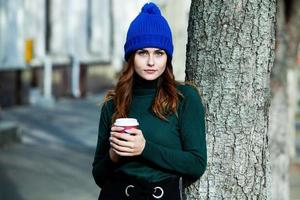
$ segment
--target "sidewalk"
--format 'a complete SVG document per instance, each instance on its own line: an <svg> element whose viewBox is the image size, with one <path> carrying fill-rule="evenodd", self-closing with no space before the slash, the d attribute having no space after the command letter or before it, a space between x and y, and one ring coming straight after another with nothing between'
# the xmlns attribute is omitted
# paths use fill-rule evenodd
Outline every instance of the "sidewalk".
<svg viewBox="0 0 300 200"><path fill-rule="evenodd" d="M290 168L289 174L290 182L290 200L300 200L300 189L299 191L300 185L300 164L299 160L295 161L292 161Z"/></svg>
<svg viewBox="0 0 300 200"><path fill-rule="evenodd" d="M296 150L296 154L294 159L290 161L290 168L289 172L290 186L290 199L293 200L300 200L300 189L299 191L300 185L300 135L298 134L296 134L295 141ZM298 132L300 128L300 122L296 120L296 125L295 123L296 131L297 132Z"/></svg>
<svg viewBox="0 0 300 200"><path fill-rule="evenodd" d="M82 200L97 199L99 190L92 177L92 164L96 142L101 99L102 101L102 95L81 100L68 99L60 101L52 108L46 108L35 106L18 107L2 111L1 116L2 120L13 121L17 121L22 130L22 143L8 146L0 149L0 200Z"/></svg>
<svg viewBox="0 0 300 200"><path fill-rule="evenodd" d="M93 180L91 172L92 168L91 166L95 150L100 109L100 104L103 97L100 95L83 99L67 99L58 101L53 108L47 108L36 106L16 107L12 109L6 110L0 113L2 120L13 121L17 122L21 128L22 132L22 143L8 146L4 148L0 148L0 200L90 200L97 199L99 190ZM300 200L300 161L291 165L290 176L290 188L291 200ZM298 143L300 144L300 138L297 138ZM300 156L300 147L297 151Z"/></svg>

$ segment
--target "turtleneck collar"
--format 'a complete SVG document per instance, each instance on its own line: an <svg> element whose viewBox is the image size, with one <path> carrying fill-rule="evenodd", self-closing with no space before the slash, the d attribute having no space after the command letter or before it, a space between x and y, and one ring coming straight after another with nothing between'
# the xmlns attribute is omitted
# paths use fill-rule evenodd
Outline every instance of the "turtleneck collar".
<svg viewBox="0 0 300 200"><path fill-rule="evenodd" d="M133 94L138 96L151 95L155 95L156 93L158 82L159 78L158 78L155 80L153 80L149 81L144 79L138 75L136 74L134 74L133 90Z"/></svg>

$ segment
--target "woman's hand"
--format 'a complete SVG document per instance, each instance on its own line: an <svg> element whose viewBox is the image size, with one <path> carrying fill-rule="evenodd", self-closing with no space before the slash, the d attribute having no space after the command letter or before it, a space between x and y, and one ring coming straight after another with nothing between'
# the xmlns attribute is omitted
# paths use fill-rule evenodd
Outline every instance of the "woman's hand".
<svg viewBox="0 0 300 200"><path fill-rule="evenodd" d="M125 131L128 133L121 133L117 131L121 131L124 129L121 127L112 127L111 130L110 144L113 152L120 156L135 156L139 155L143 152L145 145L146 142L142 132L140 129L135 129L135 128L128 130Z"/></svg>
<svg viewBox="0 0 300 200"><path fill-rule="evenodd" d="M120 157L120 156L115 153L111 147L109 150L109 155L111 160L116 163L117 162L119 161Z"/></svg>
<svg viewBox="0 0 300 200"><path fill-rule="evenodd" d="M120 160L120 156L117 154L116 153L113 149L114 148L110 147L109 152L110 159L114 162L118 162ZM113 134L112 132L116 132L114 133L121 131L122 131L125 129L121 127L112 127L111 129L111 134Z"/></svg>

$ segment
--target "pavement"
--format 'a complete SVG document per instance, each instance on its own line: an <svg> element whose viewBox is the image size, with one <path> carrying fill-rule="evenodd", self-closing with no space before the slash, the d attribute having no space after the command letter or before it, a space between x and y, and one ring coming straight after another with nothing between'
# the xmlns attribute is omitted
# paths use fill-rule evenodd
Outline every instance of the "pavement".
<svg viewBox="0 0 300 200"><path fill-rule="evenodd" d="M57 101L54 106L33 106L15 107L11 109L5 109L0 114L1 121L10 122L16 122L21 131L21 143L13 143L0 148L0 200L87 200L98 199L99 190L92 177L92 164L97 138L97 133L100 110L100 106L103 96L99 95L82 99L65 99Z"/></svg>
<svg viewBox="0 0 300 200"><path fill-rule="evenodd" d="M6 109L0 112L0 122L13 122L19 127L21 136L21 142L15 142L0 148L0 200L94 200L98 198L99 190L92 177L92 163L96 144L98 124L100 112L100 107L103 97L101 94L81 99L63 99L56 101L54 105L42 106L31 106L15 107L10 109ZM300 162L297 160L291 164L290 175L290 200L300 200ZM300 156L300 137L297 137L297 151Z"/></svg>
<svg viewBox="0 0 300 200"><path fill-rule="evenodd" d="M296 161L292 161L290 167L289 173L290 183L290 200L300 200L300 189L299 191L300 185L300 161L298 160Z"/></svg>
<svg viewBox="0 0 300 200"><path fill-rule="evenodd" d="M297 133L295 138L296 154L295 158L293 158L290 162L289 178L290 180L290 200L300 200L300 159L300 137L299 133L300 127L300 121L296 121L295 128L296 126Z"/></svg>

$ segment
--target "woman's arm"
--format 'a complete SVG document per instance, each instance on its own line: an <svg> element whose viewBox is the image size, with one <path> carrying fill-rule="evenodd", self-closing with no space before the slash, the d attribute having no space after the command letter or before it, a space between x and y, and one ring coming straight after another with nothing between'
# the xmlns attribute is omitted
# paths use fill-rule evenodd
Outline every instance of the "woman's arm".
<svg viewBox="0 0 300 200"><path fill-rule="evenodd" d="M109 101L102 106L101 113L99 124L97 145L96 149L93 164L93 171L92 169L93 176L95 181L99 187L102 187L105 182L109 177L115 168L118 166L116 162L112 161L111 157L110 156L110 146L109 141L111 121L111 112L109 108Z"/></svg>

